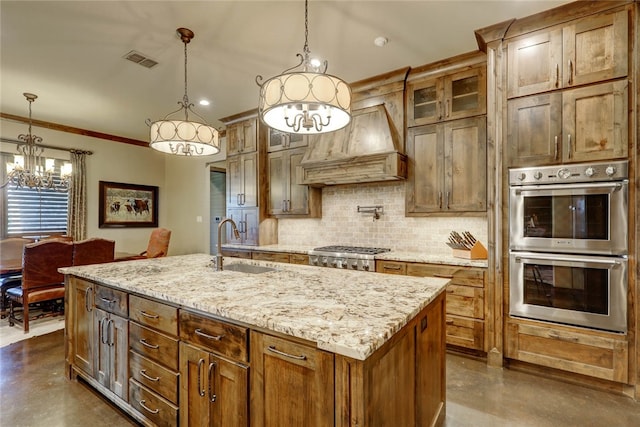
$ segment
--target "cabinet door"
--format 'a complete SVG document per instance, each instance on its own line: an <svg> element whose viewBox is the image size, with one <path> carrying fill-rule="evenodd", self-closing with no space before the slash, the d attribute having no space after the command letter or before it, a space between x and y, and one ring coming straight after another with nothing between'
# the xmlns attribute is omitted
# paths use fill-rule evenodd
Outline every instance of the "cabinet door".
<svg viewBox="0 0 640 427"><path fill-rule="evenodd" d="M249 420L248 410L249 406L248 386L249 382L248 368L242 365L234 363L211 354L207 368L207 396L210 403L211 425L215 427L247 427Z"/></svg>
<svg viewBox="0 0 640 427"><path fill-rule="evenodd" d="M286 209L286 203L287 195L285 194L286 188L285 180L287 179L285 165L285 151L279 151L268 154L269 191L269 203L268 210L270 215L279 215L284 213Z"/></svg>
<svg viewBox="0 0 640 427"><path fill-rule="evenodd" d="M101 385L110 389L110 355L109 338L110 334L109 313L96 307L94 310L95 331L96 329L94 348L94 355L95 359L94 363L95 369L95 377Z"/></svg>
<svg viewBox="0 0 640 427"><path fill-rule="evenodd" d="M243 218L242 214L244 209L238 208L232 209L227 209L227 217L233 220L236 224L238 231L242 231L242 224ZM235 238L232 228L229 224L225 224L225 228L224 230L226 238L226 243L231 244L239 244L243 243L243 235L244 234L240 233L240 238Z"/></svg>
<svg viewBox="0 0 640 427"><path fill-rule="evenodd" d="M507 136L508 162L509 166L531 166L558 163L561 159L562 121L562 95L558 93L550 93L509 100L508 104L508 132Z"/></svg>
<svg viewBox="0 0 640 427"><path fill-rule="evenodd" d="M257 151L253 153L245 154L241 155L241 163L242 161L241 169L243 186L241 200L241 206L246 207L256 207L258 204L258 183L257 179L258 163Z"/></svg>
<svg viewBox="0 0 640 427"><path fill-rule="evenodd" d="M106 387L125 401L128 397L128 320L119 316L113 315L96 307L95 312L95 326L97 331L95 368L96 378L100 384Z"/></svg>
<svg viewBox="0 0 640 427"><path fill-rule="evenodd" d="M227 168L226 172L227 188L227 202L226 200L227 207L236 207L241 206L241 200L244 186L243 179L244 178L242 168L241 156L237 155L232 157L227 157Z"/></svg>
<svg viewBox="0 0 640 427"><path fill-rule="evenodd" d="M562 80L562 32L560 28L552 31L545 31L513 41L508 43L507 76L507 97L511 98L538 93L560 88Z"/></svg>
<svg viewBox="0 0 640 427"><path fill-rule="evenodd" d="M258 208L250 208L248 209L243 209L242 218L243 216L243 222L241 232L242 236L243 244L252 245L258 245L259 237L259 231Z"/></svg>
<svg viewBox="0 0 640 427"><path fill-rule="evenodd" d="M250 409L251 425L262 426L288 426L323 427L334 424L334 356L330 353L283 339L251 331L251 367L253 371L250 380L251 405Z"/></svg>
<svg viewBox="0 0 640 427"><path fill-rule="evenodd" d="M226 141L227 155L235 155L241 152L242 143L240 139L243 135L240 131L239 124L234 124L228 126L226 130Z"/></svg>
<svg viewBox="0 0 640 427"><path fill-rule="evenodd" d="M478 211L476 212L486 211L486 176L487 172L486 151L486 123L484 117L480 117L453 121L445 123L444 134L445 142L444 161L445 167L444 210L465 212Z"/></svg>
<svg viewBox="0 0 640 427"><path fill-rule="evenodd" d="M481 66L449 75L444 78L444 120L452 120L477 115L481 115L486 113L486 66Z"/></svg>
<svg viewBox="0 0 640 427"><path fill-rule="evenodd" d="M429 80L412 83L408 85L407 110L407 123L408 127L433 123L442 120L444 108L442 104L443 88L443 78L438 78Z"/></svg>
<svg viewBox="0 0 640 427"><path fill-rule="evenodd" d="M628 13L626 9L618 12L582 19L567 27L563 28L563 77L564 87L579 85L626 76L628 68Z"/></svg>
<svg viewBox="0 0 640 427"><path fill-rule="evenodd" d="M287 167L287 181L286 181L288 193L287 202L287 214L304 215L309 214L309 186L298 184L298 169L305 153L305 148L300 148L298 149L292 149L287 152L288 156Z"/></svg>
<svg viewBox="0 0 640 427"><path fill-rule="evenodd" d="M208 392L208 378L207 373L209 358L209 353L180 341L179 349L180 371L180 380L179 409L180 425L187 426L211 426L211 421L209 408L210 404Z"/></svg>
<svg viewBox="0 0 640 427"><path fill-rule="evenodd" d="M269 127L269 132L267 150L269 152L273 152L285 149L296 148L306 146L307 142L305 136L301 134L287 133Z"/></svg>
<svg viewBox="0 0 640 427"><path fill-rule="evenodd" d="M627 80L607 83L569 90L563 92L563 128L564 142L563 159L568 162L575 162L599 160L618 158L626 158L628 151L628 142Z"/></svg>
<svg viewBox="0 0 640 427"><path fill-rule="evenodd" d="M73 360L71 361L75 366L91 376L94 376L94 351L95 347L94 336L94 310L93 306L94 286L92 283L72 277L71 280L72 309L73 347Z"/></svg>
<svg viewBox="0 0 640 427"><path fill-rule="evenodd" d="M240 124L242 133L241 144L241 152L244 153L255 152L257 149L257 119L251 119L245 121Z"/></svg>
<svg viewBox="0 0 640 427"><path fill-rule="evenodd" d="M408 176L406 201L407 205L407 213L439 212L443 206L442 182L444 174L443 168L444 144L444 134L442 125L430 125L416 128L410 128L408 132L407 146L408 158Z"/></svg>

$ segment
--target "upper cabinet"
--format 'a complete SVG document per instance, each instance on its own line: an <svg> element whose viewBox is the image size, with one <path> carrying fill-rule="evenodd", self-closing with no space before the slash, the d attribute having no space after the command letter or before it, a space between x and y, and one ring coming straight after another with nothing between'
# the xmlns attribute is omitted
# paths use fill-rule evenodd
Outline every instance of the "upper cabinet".
<svg viewBox="0 0 640 427"><path fill-rule="evenodd" d="M612 12L576 20L567 25L543 30L523 36L508 42L507 97L512 98L602 81L626 76L628 72L628 11L624 10Z"/></svg>
<svg viewBox="0 0 640 427"><path fill-rule="evenodd" d="M321 211L321 190L317 188L312 188L307 185L300 184L300 164L305 152L305 147L277 151L268 154L269 191L268 208L269 214L275 216L291 216L320 217Z"/></svg>
<svg viewBox="0 0 640 427"><path fill-rule="evenodd" d="M267 151L271 152L302 147L307 147L307 139L303 134L287 133L275 129L269 128Z"/></svg>
<svg viewBox="0 0 640 427"><path fill-rule="evenodd" d="M231 156L243 153L255 152L257 149L257 118L254 118L231 124L227 128L227 134L226 138L227 142L227 155Z"/></svg>
<svg viewBox="0 0 640 427"><path fill-rule="evenodd" d="M411 127L427 124L485 114L486 110L486 64L482 63L454 73L436 77L427 76L423 78L410 79L407 84L407 126ZM421 73L418 68L417 74Z"/></svg>

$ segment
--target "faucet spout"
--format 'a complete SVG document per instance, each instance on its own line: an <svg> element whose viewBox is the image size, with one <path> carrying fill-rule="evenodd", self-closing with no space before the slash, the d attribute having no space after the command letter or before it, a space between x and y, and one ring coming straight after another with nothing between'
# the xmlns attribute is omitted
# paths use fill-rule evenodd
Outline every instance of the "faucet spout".
<svg viewBox="0 0 640 427"><path fill-rule="evenodd" d="M217 247L217 252L215 258L215 271L223 271L223 259L221 245L222 247L222 229L224 224L228 222L231 224L234 235L236 239L240 239L240 234L236 224L231 218L225 218L218 224Z"/></svg>

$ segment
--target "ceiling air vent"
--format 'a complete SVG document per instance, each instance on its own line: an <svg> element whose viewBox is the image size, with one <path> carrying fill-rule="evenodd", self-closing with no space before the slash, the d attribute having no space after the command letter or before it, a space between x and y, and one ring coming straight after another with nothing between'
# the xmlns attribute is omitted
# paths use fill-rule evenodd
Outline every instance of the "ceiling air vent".
<svg viewBox="0 0 640 427"><path fill-rule="evenodd" d="M125 55L124 58L138 64L147 68L151 68L158 64L158 62L149 58L143 54L135 51L131 51Z"/></svg>

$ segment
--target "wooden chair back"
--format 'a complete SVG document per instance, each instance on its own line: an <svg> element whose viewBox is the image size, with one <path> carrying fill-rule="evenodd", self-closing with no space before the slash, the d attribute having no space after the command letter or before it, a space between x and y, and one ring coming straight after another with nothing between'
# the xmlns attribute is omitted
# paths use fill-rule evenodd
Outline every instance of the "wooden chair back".
<svg viewBox="0 0 640 427"><path fill-rule="evenodd" d="M98 264L102 263L113 262L115 258L115 241L101 238L91 238L81 241L74 242L73 247L73 258L72 265L77 266L92 264Z"/></svg>
<svg viewBox="0 0 640 427"><path fill-rule="evenodd" d="M11 265L22 266L22 261L23 249L26 244L33 243L32 239L16 237L14 238L9 238L0 240L0 256L2 265Z"/></svg>
<svg viewBox="0 0 640 427"><path fill-rule="evenodd" d="M63 241L51 240L24 245L23 258L22 287L23 294L33 289L60 286L64 281L64 275L58 272L58 268L71 266L73 261L73 243Z"/></svg>
<svg viewBox="0 0 640 427"><path fill-rule="evenodd" d="M159 228L152 231L146 252L146 258L154 258L167 256L170 239L171 235L171 231L165 228Z"/></svg>

